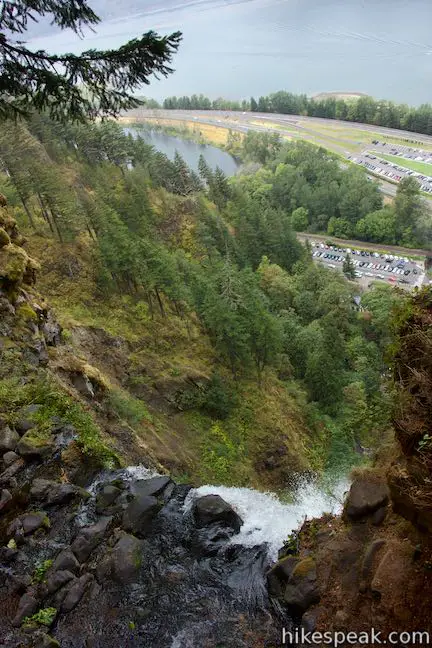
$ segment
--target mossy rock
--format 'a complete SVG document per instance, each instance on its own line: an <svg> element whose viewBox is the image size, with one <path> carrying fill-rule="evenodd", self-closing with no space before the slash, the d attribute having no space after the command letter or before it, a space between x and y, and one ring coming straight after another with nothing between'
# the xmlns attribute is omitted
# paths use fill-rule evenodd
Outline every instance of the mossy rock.
<svg viewBox="0 0 432 648"><path fill-rule="evenodd" d="M19 318L27 322L37 322L38 318L36 313L27 303L23 303L17 308L16 313Z"/></svg>
<svg viewBox="0 0 432 648"><path fill-rule="evenodd" d="M10 238L7 232L2 228L0 228L0 247L3 247L9 245L11 241L10 242Z"/></svg>
<svg viewBox="0 0 432 648"><path fill-rule="evenodd" d="M9 244L0 249L0 279L2 278L11 283L18 283L22 281L26 270L29 257L23 249L12 244Z"/></svg>
<svg viewBox="0 0 432 648"><path fill-rule="evenodd" d="M46 432L40 432L37 428L29 431L21 438L17 446L16 450L21 456L30 458L37 457L44 458L51 454L53 450L53 445L51 439Z"/></svg>

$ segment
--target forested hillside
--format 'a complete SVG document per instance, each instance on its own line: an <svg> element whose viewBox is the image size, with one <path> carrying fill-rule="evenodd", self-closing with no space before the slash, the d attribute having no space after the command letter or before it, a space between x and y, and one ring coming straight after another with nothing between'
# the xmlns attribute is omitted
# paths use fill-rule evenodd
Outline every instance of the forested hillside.
<svg viewBox="0 0 432 648"><path fill-rule="evenodd" d="M374 447L388 428L388 397L381 383L386 370L384 351L391 340L389 324L393 304L403 298L392 288L378 287L363 295L363 311L358 311L353 299L359 289L340 275L313 265L308 251L296 239L292 226L301 218L327 210L326 218L359 220L382 205L378 189L356 170L343 170L323 152L305 145L283 145L249 137L243 144L245 155L271 165L229 181L218 168L213 172L202 158L198 175L190 171L178 154L173 162L138 138L127 135L113 122L79 126L59 124L35 115L28 124L11 122L0 136L0 155L3 171L0 187L27 237L27 248L42 264L38 288L51 301L64 328L64 348L51 359L59 370L66 368L75 352L99 375L108 392L101 405L113 420L125 423L164 464L194 480L282 487L294 473L308 469L336 472L362 459L361 446ZM112 443L120 454L129 451L114 433Z"/></svg>

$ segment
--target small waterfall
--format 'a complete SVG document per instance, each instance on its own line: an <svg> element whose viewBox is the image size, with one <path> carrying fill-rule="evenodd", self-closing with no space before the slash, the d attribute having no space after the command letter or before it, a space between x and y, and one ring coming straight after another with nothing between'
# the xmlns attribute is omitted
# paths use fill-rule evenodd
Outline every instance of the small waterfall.
<svg viewBox="0 0 432 648"><path fill-rule="evenodd" d="M185 502L185 511L190 510L194 500L199 497L210 494L217 494L232 506L244 521L239 534L233 536L231 542L235 544L241 544L246 547L252 547L267 543L270 560L276 560L278 552L290 533L300 527L304 520L322 516L325 513L341 513L344 495L349 487L348 479L342 479L327 490L316 483L305 478L300 480L292 496L292 503L284 503L273 493L264 493L248 488L217 486L206 485L190 491Z"/></svg>

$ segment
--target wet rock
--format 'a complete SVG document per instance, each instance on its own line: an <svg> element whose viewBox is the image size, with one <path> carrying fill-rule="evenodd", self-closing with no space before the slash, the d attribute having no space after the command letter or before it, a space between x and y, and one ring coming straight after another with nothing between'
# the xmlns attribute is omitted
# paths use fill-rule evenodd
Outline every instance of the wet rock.
<svg viewBox="0 0 432 648"><path fill-rule="evenodd" d="M292 556L286 556L280 560L274 565L271 568L267 573L267 580L268 590L271 596L279 597L283 597L286 586L293 571L299 560L299 558Z"/></svg>
<svg viewBox="0 0 432 648"><path fill-rule="evenodd" d="M106 484L98 494L96 498L96 510L101 511L109 506L114 503L117 498L122 492L122 490L111 484Z"/></svg>
<svg viewBox="0 0 432 648"><path fill-rule="evenodd" d="M18 412L18 420L15 427L16 427L17 431L23 434L37 426L33 419L34 415L43 407L39 404L30 404L21 408Z"/></svg>
<svg viewBox="0 0 432 648"><path fill-rule="evenodd" d="M0 430L0 453L4 453L9 451L13 451L16 447L20 439L19 435L16 431L11 429L11 428L7 426Z"/></svg>
<svg viewBox="0 0 432 648"><path fill-rule="evenodd" d="M320 599L320 595L317 583L316 568L315 561L311 558L305 558L297 563L290 577L284 593L284 599L287 605L295 612L300 613L304 613L313 605L319 603Z"/></svg>
<svg viewBox="0 0 432 648"><path fill-rule="evenodd" d="M216 522L225 524L227 526L233 528L236 533L239 532L243 521L233 508L218 495L207 495L196 500L193 507L193 512L196 524L200 528Z"/></svg>
<svg viewBox="0 0 432 648"><path fill-rule="evenodd" d="M228 543L234 533L233 529L218 523L215 523L210 526L197 529L193 535L193 539L192 544L197 554L201 556L214 556L219 552L220 548Z"/></svg>
<svg viewBox="0 0 432 648"><path fill-rule="evenodd" d="M80 562L85 562L91 553L102 540L109 525L112 519L111 517L102 517L96 524L83 528L79 536L74 541L71 546L72 551Z"/></svg>
<svg viewBox="0 0 432 648"><path fill-rule="evenodd" d="M131 492L140 496L152 496L156 497L162 494L167 487L173 481L167 476L157 476L152 478L144 480L140 480L132 483Z"/></svg>
<svg viewBox="0 0 432 648"><path fill-rule="evenodd" d="M19 455L13 451L7 451L3 456L3 463L5 467L6 468L12 465L19 457Z"/></svg>
<svg viewBox="0 0 432 648"><path fill-rule="evenodd" d="M83 575L79 578L75 580L70 588L67 593L63 601L61 608L63 612L69 612L76 607L79 602L83 596L86 590L90 584L94 579L92 575L87 573Z"/></svg>
<svg viewBox="0 0 432 648"><path fill-rule="evenodd" d="M373 513L388 503L389 495L388 489L385 482L371 479L366 476L357 478L351 486L348 497L345 504L344 511L344 517L354 520L356 520Z"/></svg>
<svg viewBox="0 0 432 648"><path fill-rule="evenodd" d="M1 512L3 508L5 508L8 502L11 501L12 497L11 493L8 490L4 489L0 491L0 510Z"/></svg>
<svg viewBox="0 0 432 648"><path fill-rule="evenodd" d="M61 571L57 571L49 575L47 579L47 585L48 593L52 594L56 592L67 583L73 579L74 579L74 575L72 572L65 570Z"/></svg>
<svg viewBox="0 0 432 648"><path fill-rule="evenodd" d="M38 602L32 595L25 593L20 599L17 611L12 623L13 627L19 627L26 617L30 617L37 611L38 607Z"/></svg>
<svg viewBox="0 0 432 648"><path fill-rule="evenodd" d="M80 565L77 559L72 551L67 549L60 552L56 558L52 566L53 571L70 571L76 574L80 570Z"/></svg>
<svg viewBox="0 0 432 648"><path fill-rule="evenodd" d="M141 563L141 551L143 542L134 536L127 534L120 538L109 555L98 568L97 575L99 582L103 582L107 578L112 578L113 580L122 584L129 584L135 582Z"/></svg>
<svg viewBox="0 0 432 648"><path fill-rule="evenodd" d="M34 479L30 492L30 496L33 500L42 501L46 500L46 505L62 505L67 503L76 497L84 493L84 491L73 485L68 483L61 483L49 480L41 479Z"/></svg>
<svg viewBox="0 0 432 648"><path fill-rule="evenodd" d="M45 458L53 452L53 446L50 440L37 435L31 430L26 432L17 445L16 450L22 457L32 459L36 458L41 459Z"/></svg>
<svg viewBox="0 0 432 648"><path fill-rule="evenodd" d="M155 497L143 495L145 496L136 496L129 504L123 513L122 526L125 530L141 537L145 535L153 519L162 507Z"/></svg>
<svg viewBox="0 0 432 648"><path fill-rule="evenodd" d="M78 438L78 434L75 427L69 424L54 427L52 431L53 435L55 435L55 446L58 448L65 448L69 446L72 442Z"/></svg>

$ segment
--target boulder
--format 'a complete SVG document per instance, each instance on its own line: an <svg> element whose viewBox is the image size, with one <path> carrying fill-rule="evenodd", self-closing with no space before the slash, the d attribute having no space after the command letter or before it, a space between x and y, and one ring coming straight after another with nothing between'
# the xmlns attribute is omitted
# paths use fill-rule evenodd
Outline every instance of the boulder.
<svg viewBox="0 0 432 648"><path fill-rule="evenodd" d="M132 535L126 534L120 538L109 555L98 568L97 575L99 582L103 582L106 578L111 578L115 581L121 584L127 584L135 582L137 574L141 565L141 557L142 541Z"/></svg>
<svg viewBox="0 0 432 648"><path fill-rule="evenodd" d="M74 541L71 546L71 548L76 557L81 563L86 561L92 551L96 548L103 538L108 527L112 519L111 517L102 517L96 524L83 528L79 536Z"/></svg>
<svg viewBox="0 0 432 648"><path fill-rule="evenodd" d="M278 561L275 565L273 565L267 573L267 582L268 590L271 596L282 598L287 584L292 573L300 558L293 556L286 556Z"/></svg>
<svg viewBox="0 0 432 648"><path fill-rule="evenodd" d="M102 490L98 494L96 498L96 511L102 511L109 506L114 503L117 498L122 492L122 490L111 484L108 484L103 486Z"/></svg>
<svg viewBox="0 0 432 648"><path fill-rule="evenodd" d="M297 563L290 577L284 593L284 599L286 603L294 612L303 614L312 606L320 602L320 595L317 583L316 568L315 561L311 558L305 558Z"/></svg>
<svg viewBox="0 0 432 648"><path fill-rule="evenodd" d="M76 574L80 570L80 565L77 559L74 554L69 548L60 552L56 558L52 566L52 571L70 571Z"/></svg>
<svg viewBox="0 0 432 648"><path fill-rule="evenodd" d="M34 459L36 458L41 459L45 458L51 454L53 450L52 442L48 439L34 433L32 430L26 432L17 445L16 450L23 458Z"/></svg>
<svg viewBox="0 0 432 648"><path fill-rule="evenodd" d="M366 476L357 478L351 486L344 508L344 517L353 520L357 520L373 513L387 504L389 499L389 492L386 483Z"/></svg>
<svg viewBox="0 0 432 648"><path fill-rule="evenodd" d="M19 516L8 526L7 533L8 537L15 537L30 535L41 528L49 528L50 524L49 520L45 513L41 512L31 512Z"/></svg>
<svg viewBox="0 0 432 648"><path fill-rule="evenodd" d="M196 500L193 507L193 513L196 524L199 528L215 523L221 523L233 529L237 533L239 532L243 521L233 508L218 495L206 495Z"/></svg>
<svg viewBox="0 0 432 648"><path fill-rule="evenodd" d="M63 483L42 479L35 479L32 484L30 492L30 496L33 500L42 501L46 500L46 505L62 505L67 503L81 494L85 492L73 485L68 483Z"/></svg>
<svg viewBox="0 0 432 648"><path fill-rule="evenodd" d="M86 573L79 578L74 580L65 597L61 606L62 612L69 612L76 607L79 602L83 596L86 590L94 578L91 574Z"/></svg>
<svg viewBox="0 0 432 648"><path fill-rule="evenodd" d="M35 638L34 648L61 648L60 643L52 637L46 633L42 632L37 634Z"/></svg>
<svg viewBox="0 0 432 648"><path fill-rule="evenodd" d="M34 415L43 407L39 404L30 404L23 407L19 410L17 414L18 418L16 425L16 429L22 434L37 426L33 419Z"/></svg>
<svg viewBox="0 0 432 648"><path fill-rule="evenodd" d="M128 505L123 514L122 522L122 526L125 530L141 537L144 536L149 528L152 521L162 507L155 497L143 495L144 496L136 496Z"/></svg>
<svg viewBox="0 0 432 648"><path fill-rule="evenodd" d="M50 574L47 579L47 585L48 593L52 594L59 590L63 586L74 578L74 574L72 572L65 570L59 570L61 571L56 571Z"/></svg>
<svg viewBox="0 0 432 648"><path fill-rule="evenodd" d="M35 614L38 608L38 601L30 594L25 593L20 599L17 611L12 623L13 627L19 627L26 617L30 617Z"/></svg>
<svg viewBox="0 0 432 648"><path fill-rule="evenodd" d="M152 496L156 497L162 494L167 487L173 481L167 476L156 476L150 479L140 480L132 483L131 488L131 492L140 496Z"/></svg>
<svg viewBox="0 0 432 648"><path fill-rule="evenodd" d="M21 521L24 533L24 535L29 535L41 528L49 528L50 525L49 520L45 513L39 512L32 512L22 516Z"/></svg>
<svg viewBox="0 0 432 648"><path fill-rule="evenodd" d="M5 467L6 468L7 468L13 464L19 457L19 455L13 451L7 451L3 456L3 463Z"/></svg>
<svg viewBox="0 0 432 648"><path fill-rule="evenodd" d="M21 458L16 461L0 474L0 484L6 484L10 482L13 478L16 473L24 466L24 462Z"/></svg>
<svg viewBox="0 0 432 648"><path fill-rule="evenodd" d="M16 447L20 439L19 435L16 431L11 429L11 428L7 426L0 430L0 453L5 453L9 451L13 451Z"/></svg>

